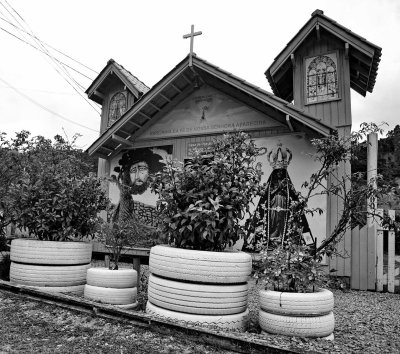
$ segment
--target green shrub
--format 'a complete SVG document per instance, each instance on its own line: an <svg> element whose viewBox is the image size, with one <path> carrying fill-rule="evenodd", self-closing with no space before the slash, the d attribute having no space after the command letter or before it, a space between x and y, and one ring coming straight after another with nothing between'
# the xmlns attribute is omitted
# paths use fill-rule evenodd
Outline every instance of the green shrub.
<svg viewBox="0 0 400 354"><path fill-rule="evenodd" d="M200 250L223 251L227 246L231 246L245 234L240 221L249 210L250 202L258 192L261 173L255 161L260 152L249 135L242 132L235 132L214 140L211 147L212 155L204 156L198 151L191 161L184 166L180 162L171 160L165 161L166 165L162 172L157 173L151 183L152 190L160 196L161 230L168 238L169 243L177 247Z"/></svg>

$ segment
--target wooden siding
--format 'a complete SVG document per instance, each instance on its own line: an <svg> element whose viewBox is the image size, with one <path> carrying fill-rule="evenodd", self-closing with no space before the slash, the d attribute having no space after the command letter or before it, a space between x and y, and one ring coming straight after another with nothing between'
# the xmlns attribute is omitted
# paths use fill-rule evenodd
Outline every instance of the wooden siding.
<svg viewBox="0 0 400 354"><path fill-rule="evenodd" d="M321 118L323 122L336 127L347 126L351 125L351 108L350 85L350 71L349 60L345 58L343 42L323 31L320 41L308 41L306 45L301 46L295 53L295 68L293 71L293 82L294 104L316 117ZM336 52L338 56L338 63L339 95L340 99L328 102L313 104L305 104L305 71L304 58L329 53Z"/></svg>

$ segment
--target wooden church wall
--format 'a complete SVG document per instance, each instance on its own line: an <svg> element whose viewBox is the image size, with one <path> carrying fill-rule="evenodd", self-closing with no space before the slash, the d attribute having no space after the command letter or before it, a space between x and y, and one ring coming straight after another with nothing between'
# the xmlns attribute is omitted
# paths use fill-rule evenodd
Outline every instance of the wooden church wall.
<svg viewBox="0 0 400 354"><path fill-rule="evenodd" d="M102 107L101 117L100 130L100 134L104 133L108 127L108 123L110 103L111 100L114 95L119 92L124 92L127 98L127 110L132 107L135 101L136 101L136 97L130 92L122 82L118 81L118 83L114 83L111 88L105 96Z"/></svg>
<svg viewBox="0 0 400 354"><path fill-rule="evenodd" d="M294 84L294 104L304 109L316 117L321 117L326 123L336 127L341 127L351 125L351 111L350 88L350 73L349 60L345 58L343 43L325 32L321 32L320 40L307 42L308 44L301 47L295 52L295 67L293 80ZM339 99L332 101L324 102L313 104L306 104L306 77L305 58L336 52L338 63Z"/></svg>
<svg viewBox="0 0 400 354"><path fill-rule="evenodd" d="M350 72L349 61L345 56L345 50L343 42L332 36L327 32L321 30L320 40L308 41L295 52L295 69L293 73L294 91L294 104L302 108L315 117L320 117L322 121L337 128L340 136L349 136L352 122L351 111L350 82ZM337 63L338 84L339 98L329 101L313 103L306 103L306 60L311 57L330 54L328 53L336 53ZM344 237L338 244L338 253L342 256L333 256L328 261L330 270L335 268L336 272L331 274L342 276L351 276L350 256L351 252L351 236L349 232ZM336 197L332 196L328 199L327 212L327 222L326 233L330 235L338 221L342 204L341 200ZM351 168L350 164L343 164L340 169L336 178L341 178L344 173L350 174Z"/></svg>
<svg viewBox="0 0 400 354"><path fill-rule="evenodd" d="M243 103L235 100L212 88L209 87L195 93L195 97L190 97L158 120L138 137L131 149L122 150L108 161L102 161L102 175L107 177L111 175L118 176L118 172L113 168L121 168L125 163L118 164L124 156L127 160L130 155L129 151L133 149L140 154L145 151L155 149L182 161L190 157L189 148L192 144L208 143L223 133L223 127L228 126L230 131L235 130L237 126L248 132L259 147L266 147L269 151L277 148L278 144L282 143L284 149L289 148L293 157L287 169L295 189L299 191L303 182L309 179L309 174L318 168L313 165L314 161L309 157L312 147L308 137L303 133L294 133L285 125L278 123L266 115L247 106ZM143 215L152 215L151 206L156 206L156 199L147 190L138 194L132 194L130 198L138 205L143 207ZM308 218L308 223L314 237L317 237L319 245L326 235L326 212L322 215L312 219ZM123 198L117 183L111 181L107 187L111 201L117 206ZM266 182L273 173L266 154L259 159L262 164L263 173L262 182ZM204 110L203 102L199 107L197 97L206 97L210 105ZM325 195L315 206L321 206L327 211L327 203ZM131 166L129 162L125 168L128 172ZM215 97L213 102L209 96ZM155 165L149 169L154 171ZM206 115L202 120L202 113ZM180 134L187 134L185 137ZM215 107L211 106L215 102ZM237 247L242 247L239 243Z"/></svg>

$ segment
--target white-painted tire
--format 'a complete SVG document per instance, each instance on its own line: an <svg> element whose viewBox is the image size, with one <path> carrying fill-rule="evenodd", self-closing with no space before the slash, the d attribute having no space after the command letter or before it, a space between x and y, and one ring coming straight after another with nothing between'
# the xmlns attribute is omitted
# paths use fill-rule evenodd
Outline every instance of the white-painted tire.
<svg viewBox="0 0 400 354"><path fill-rule="evenodd" d="M169 321L183 325L196 325L208 327L216 327L227 330L234 330L245 331L247 326L249 314L248 310L238 314L228 315L219 315L215 316L209 315L201 315L182 313L161 308L148 301L146 308L146 313L157 318Z"/></svg>
<svg viewBox="0 0 400 354"><path fill-rule="evenodd" d="M11 241L11 261L30 264L59 265L69 265L86 264L91 262L92 250L92 244L87 242L69 242L47 241L24 239L16 239Z"/></svg>
<svg viewBox="0 0 400 354"><path fill-rule="evenodd" d="M10 281L23 285L43 287L64 287L80 285L84 285L86 282L86 275L87 271L91 266L91 264L66 266L36 265L26 264L11 262L10 271Z"/></svg>
<svg viewBox="0 0 400 354"><path fill-rule="evenodd" d="M149 268L151 273L167 278L179 280L185 280L203 283L242 283L247 282L251 273L252 265L251 256L243 252L217 252L201 251L182 249L165 246L153 246L150 251Z"/></svg>
<svg viewBox="0 0 400 354"><path fill-rule="evenodd" d="M263 331L270 333L290 336L311 337L325 337L333 333L335 324L333 312L325 315L312 317L288 316L274 314L259 310L259 324Z"/></svg>
<svg viewBox="0 0 400 354"><path fill-rule="evenodd" d="M109 288L93 286L86 284L84 290L84 297L92 300L104 303L116 305L126 305L131 304L136 302L137 294L137 289L136 287L120 289Z"/></svg>
<svg viewBox="0 0 400 354"><path fill-rule="evenodd" d="M247 307L248 293L248 284L230 285L223 284L221 285L212 285L196 283L189 283L182 281L176 281L159 277L151 273L148 283L148 298L151 303L159 307L173 311L196 314L211 315L224 315L240 313L245 311Z"/></svg>
<svg viewBox="0 0 400 354"><path fill-rule="evenodd" d="M334 305L334 297L332 292L326 289L320 289L313 293L295 293L266 290L262 290L259 292L260 304L260 308L266 312L285 315L289 315L316 316L330 313L333 309Z"/></svg>
<svg viewBox="0 0 400 354"><path fill-rule="evenodd" d="M110 270L106 268L90 268L87 272L87 276L86 281L88 285L100 287L115 288L131 288L137 286L137 271L133 269L126 269Z"/></svg>
<svg viewBox="0 0 400 354"><path fill-rule="evenodd" d="M44 287L30 286L26 286L27 288L36 290L52 294L60 294L75 295L82 296L84 292L84 286L86 285L75 285L77 286L57 287ZM12 284L17 284L13 282L9 282Z"/></svg>
<svg viewBox="0 0 400 354"><path fill-rule="evenodd" d="M138 304L137 300L135 303L133 303L125 305L112 305L115 306L121 309L128 310L132 310L137 308L139 304Z"/></svg>

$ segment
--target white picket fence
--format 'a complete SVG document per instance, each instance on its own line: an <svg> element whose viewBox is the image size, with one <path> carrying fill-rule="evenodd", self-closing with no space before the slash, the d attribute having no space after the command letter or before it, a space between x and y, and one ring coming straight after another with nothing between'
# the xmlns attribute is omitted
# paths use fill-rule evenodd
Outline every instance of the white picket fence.
<svg viewBox="0 0 400 354"><path fill-rule="evenodd" d="M365 225L363 228L353 228L351 235L351 289L364 290L383 291L385 286L387 291L393 293L395 290L395 286L399 286L399 268L395 268L395 231L384 229L378 222L370 226ZM386 257L384 251L384 237L386 231L388 239L388 248ZM389 210L388 213L393 220L395 216L395 210ZM379 209L378 214L383 215L383 210Z"/></svg>

